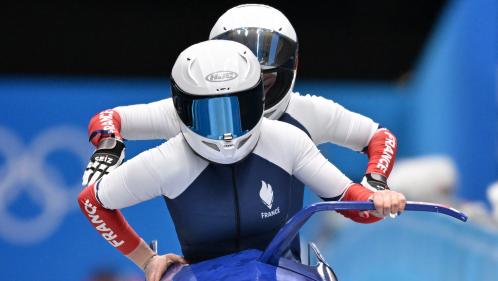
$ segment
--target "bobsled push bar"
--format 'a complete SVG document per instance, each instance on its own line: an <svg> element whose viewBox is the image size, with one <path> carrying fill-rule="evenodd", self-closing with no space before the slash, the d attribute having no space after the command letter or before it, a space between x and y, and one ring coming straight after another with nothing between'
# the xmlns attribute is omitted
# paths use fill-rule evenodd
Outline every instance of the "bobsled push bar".
<svg viewBox="0 0 498 281"><path fill-rule="evenodd" d="M267 247L259 260L260 262L277 265L280 257L288 248L291 242L297 234L300 229L312 215L318 212L326 211L355 210L361 211L366 210L375 210L374 202L366 201L337 201L333 202L322 202L313 204L303 209L294 215L280 230ZM465 222L467 220L467 216L463 213L455 209L442 205L423 202L414 202L408 201L405 207L405 211L409 211L432 212L444 214Z"/></svg>

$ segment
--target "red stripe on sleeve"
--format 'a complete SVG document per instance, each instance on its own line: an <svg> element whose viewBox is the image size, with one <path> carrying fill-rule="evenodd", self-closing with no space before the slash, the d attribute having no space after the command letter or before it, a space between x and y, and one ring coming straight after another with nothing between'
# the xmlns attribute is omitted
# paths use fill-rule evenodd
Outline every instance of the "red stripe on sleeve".
<svg viewBox="0 0 498 281"><path fill-rule="evenodd" d="M369 160L367 168L366 174L376 173L387 177L389 176L392 170L395 161L397 150L397 139L389 130L385 129L381 129L376 132L373 136L368 145L367 152Z"/></svg>
<svg viewBox="0 0 498 281"><path fill-rule="evenodd" d="M347 190L341 200L342 201L368 201L369 197L374 193L370 190L357 183L353 183ZM367 213L365 216L360 215L360 211L337 211L342 215L356 222L361 223L371 223L376 222L382 219Z"/></svg>
<svg viewBox="0 0 498 281"><path fill-rule="evenodd" d="M120 131L121 129L121 118L118 112L113 110L105 110L93 116L89 123L88 130L88 135L91 139L90 140L96 147L101 140L113 134L118 138L122 139Z"/></svg>
<svg viewBox="0 0 498 281"><path fill-rule="evenodd" d="M85 216L102 237L114 247L125 255L128 254L137 248L141 240L137 233L133 230L119 210L113 210L105 209L97 200L94 191L94 185L89 185L78 195L78 202L81 210Z"/></svg>

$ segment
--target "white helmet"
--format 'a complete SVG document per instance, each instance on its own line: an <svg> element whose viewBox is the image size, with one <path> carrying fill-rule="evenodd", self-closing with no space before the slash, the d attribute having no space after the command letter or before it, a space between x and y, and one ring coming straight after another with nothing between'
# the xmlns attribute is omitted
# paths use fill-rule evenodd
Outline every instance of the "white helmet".
<svg viewBox="0 0 498 281"><path fill-rule="evenodd" d="M262 67L265 92L265 116L272 119L278 119L285 111L289 103L295 80L298 61L298 45L296 32L285 15L276 9L266 5L256 4L244 4L230 9L219 18L210 33L210 39L223 39L235 41L246 45L257 57Z"/></svg>
<svg viewBox="0 0 498 281"><path fill-rule="evenodd" d="M223 164L230 164L241 160L253 150L259 138L264 106L264 93L260 66L256 57L246 46L236 42L224 40L211 40L192 45L181 53L174 64L172 71L171 84L174 106L181 120L181 130L188 144L200 156L212 162Z"/></svg>

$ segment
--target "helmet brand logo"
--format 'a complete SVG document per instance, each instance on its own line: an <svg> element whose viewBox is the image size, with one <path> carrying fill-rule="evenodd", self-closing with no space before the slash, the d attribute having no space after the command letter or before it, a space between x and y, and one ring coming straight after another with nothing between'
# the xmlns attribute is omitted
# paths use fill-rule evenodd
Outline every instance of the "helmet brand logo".
<svg viewBox="0 0 498 281"><path fill-rule="evenodd" d="M230 71L217 71L206 76L205 79L210 82L220 82L232 80L238 77L238 74L234 72Z"/></svg>

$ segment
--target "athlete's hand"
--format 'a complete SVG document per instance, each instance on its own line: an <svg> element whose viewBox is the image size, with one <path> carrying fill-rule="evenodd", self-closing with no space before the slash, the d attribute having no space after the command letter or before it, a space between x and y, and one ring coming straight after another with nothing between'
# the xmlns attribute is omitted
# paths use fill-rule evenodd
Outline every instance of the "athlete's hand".
<svg viewBox="0 0 498 281"><path fill-rule="evenodd" d="M124 143L120 140L115 138L107 138L100 141L87 166L83 175L82 181L82 185L86 186L94 183L102 177L119 166L122 163L125 156L125 147Z"/></svg>
<svg viewBox="0 0 498 281"><path fill-rule="evenodd" d="M187 261L183 257L173 254L168 254L164 255L156 255L152 257L147 262L144 267L145 277L146 275L146 281L159 281L170 265L176 263L183 264L187 264Z"/></svg>
<svg viewBox="0 0 498 281"><path fill-rule="evenodd" d="M377 217L382 218L389 215L392 217L394 217L404 211L405 206L406 204L406 200L405 196L401 193L395 191L387 190L381 190L383 191L378 191L372 194L369 198L370 201L373 201L376 209L375 211L369 211L369 213Z"/></svg>

